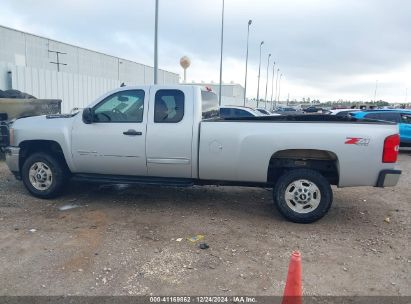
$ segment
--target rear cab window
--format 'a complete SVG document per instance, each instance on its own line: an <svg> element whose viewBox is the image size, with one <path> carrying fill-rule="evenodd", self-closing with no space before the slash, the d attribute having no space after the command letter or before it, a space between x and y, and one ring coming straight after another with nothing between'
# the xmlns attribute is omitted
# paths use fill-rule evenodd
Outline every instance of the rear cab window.
<svg viewBox="0 0 411 304"><path fill-rule="evenodd" d="M157 90L155 97L154 116L154 123L178 123L183 119L184 115L184 109L185 97L184 93L180 90L168 89Z"/></svg>

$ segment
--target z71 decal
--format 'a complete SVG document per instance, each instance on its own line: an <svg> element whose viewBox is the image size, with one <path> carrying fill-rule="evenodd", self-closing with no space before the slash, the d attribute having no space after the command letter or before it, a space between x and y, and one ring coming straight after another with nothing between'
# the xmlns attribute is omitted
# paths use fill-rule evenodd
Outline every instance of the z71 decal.
<svg viewBox="0 0 411 304"><path fill-rule="evenodd" d="M350 145L367 146L369 145L370 141L370 139L368 138L361 138L351 137L347 137L345 143L345 144Z"/></svg>

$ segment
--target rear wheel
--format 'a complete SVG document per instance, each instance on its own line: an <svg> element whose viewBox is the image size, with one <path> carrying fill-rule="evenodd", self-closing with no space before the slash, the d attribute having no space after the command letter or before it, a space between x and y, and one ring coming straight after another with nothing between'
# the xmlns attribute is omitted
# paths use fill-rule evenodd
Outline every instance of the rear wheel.
<svg viewBox="0 0 411 304"><path fill-rule="evenodd" d="M299 223L311 223L316 221L323 217L328 211L331 206L333 197L331 187L327 179L316 171L307 169L297 169L286 172L278 180L273 191L273 198L280 213L285 217L291 221Z"/></svg>
<svg viewBox="0 0 411 304"><path fill-rule="evenodd" d="M43 199L54 198L60 194L67 180L67 173L65 168L59 160L48 154L40 152L28 157L25 161L22 168L22 179L25 186L30 193L35 196Z"/></svg>

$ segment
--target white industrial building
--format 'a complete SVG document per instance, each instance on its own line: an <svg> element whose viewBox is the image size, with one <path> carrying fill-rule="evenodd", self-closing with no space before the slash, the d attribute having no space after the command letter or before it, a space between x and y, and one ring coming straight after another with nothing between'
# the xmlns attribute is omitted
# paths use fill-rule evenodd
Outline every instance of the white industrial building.
<svg viewBox="0 0 411 304"><path fill-rule="evenodd" d="M15 89L28 93L38 98L62 99L62 112L67 112L76 107L83 107L99 96L110 90L120 86L123 82L127 85L153 84L153 68L146 65L68 44L2 26L0 26L0 90ZM159 84L175 84L179 82L179 75L168 71L159 70L158 79Z"/></svg>

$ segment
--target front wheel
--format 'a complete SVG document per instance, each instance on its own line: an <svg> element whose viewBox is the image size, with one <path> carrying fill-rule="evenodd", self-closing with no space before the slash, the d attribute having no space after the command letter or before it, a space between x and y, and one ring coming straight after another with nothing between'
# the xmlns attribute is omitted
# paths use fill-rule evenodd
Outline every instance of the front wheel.
<svg viewBox="0 0 411 304"><path fill-rule="evenodd" d="M58 159L48 154L40 152L41 153L36 153L28 157L25 161L22 167L22 179L25 186L30 193L35 196L44 199L53 198L59 195L63 189L67 179L67 173L64 167Z"/></svg>
<svg viewBox="0 0 411 304"><path fill-rule="evenodd" d="M332 190L330 184L326 178L316 171L307 169L297 169L286 172L278 180L273 191L273 198L280 213L290 221L298 223L311 223L316 221L323 217L328 211L331 206L333 198Z"/></svg>

